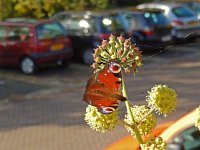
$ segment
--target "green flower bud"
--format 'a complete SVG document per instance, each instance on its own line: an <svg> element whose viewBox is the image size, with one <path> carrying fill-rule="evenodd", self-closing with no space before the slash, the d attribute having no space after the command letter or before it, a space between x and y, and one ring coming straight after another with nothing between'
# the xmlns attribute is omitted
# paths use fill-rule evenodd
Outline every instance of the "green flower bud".
<svg viewBox="0 0 200 150"><path fill-rule="evenodd" d="M130 73L130 70L127 68L125 68L125 73Z"/></svg>
<svg viewBox="0 0 200 150"><path fill-rule="evenodd" d="M113 60L116 59L116 55L114 54L112 54L111 56L111 60L112 58Z"/></svg>
<svg viewBox="0 0 200 150"><path fill-rule="evenodd" d="M109 38L110 41L115 41L116 39L117 38L113 35L112 34Z"/></svg>
<svg viewBox="0 0 200 150"><path fill-rule="evenodd" d="M110 55L111 53L111 56L114 52L113 48L109 48L108 51Z"/></svg>
<svg viewBox="0 0 200 150"><path fill-rule="evenodd" d="M122 55L124 52L123 50L119 50L117 54L118 56L118 57Z"/></svg>
<svg viewBox="0 0 200 150"><path fill-rule="evenodd" d="M125 57L124 56L121 60L123 63L127 61L127 58Z"/></svg>
<svg viewBox="0 0 200 150"><path fill-rule="evenodd" d="M122 46L120 44L116 43L115 46L116 49L118 49Z"/></svg>
<svg viewBox="0 0 200 150"><path fill-rule="evenodd" d="M119 36L121 37L117 37L117 38L119 42L119 43L123 43L125 40L123 36Z"/></svg>
<svg viewBox="0 0 200 150"><path fill-rule="evenodd" d="M129 38L130 39L126 39L124 43L124 46L132 44L131 43L131 39Z"/></svg>

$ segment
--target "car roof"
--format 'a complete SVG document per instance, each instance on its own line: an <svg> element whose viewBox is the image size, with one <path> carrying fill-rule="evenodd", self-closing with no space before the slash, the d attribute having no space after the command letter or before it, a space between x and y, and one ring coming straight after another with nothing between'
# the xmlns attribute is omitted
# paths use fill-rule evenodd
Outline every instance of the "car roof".
<svg viewBox="0 0 200 150"><path fill-rule="evenodd" d="M119 14L123 13L121 14L126 13L135 14L139 15L143 15L145 13L162 13L163 11L163 10L151 8L144 8L140 9L135 7L127 7L123 9L119 9L113 10L112 11Z"/></svg>
<svg viewBox="0 0 200 150"><path fill-rule="evenodd" d="M181 4L176 2L170 1L156 1L152 2L144 3L138 6L147 5L154 5L167 6L171 8L177 7L181 6Z"/></svg>
<svg viewBox="0 0 200 150"><path fill-rule="evenodd" d="M52 18L55 18L62 15L66 15L74 17L84 17L88 18L87 17L89 18L94 17L98 17L113 14L111 13L115 14L111 11L107 10L103 11L66 11L60 12L55 14Z"/></svg>
<svg viewBox="0 0 200 150"><path fill-rule="evenodd" d="M36 26L40 24L51 22L54 21L50 19L46 20L41 20L26 18L7 18L6 20L2 21L0 21L0 25L4 25L17 26L27 26L32 27Z"/></svg>

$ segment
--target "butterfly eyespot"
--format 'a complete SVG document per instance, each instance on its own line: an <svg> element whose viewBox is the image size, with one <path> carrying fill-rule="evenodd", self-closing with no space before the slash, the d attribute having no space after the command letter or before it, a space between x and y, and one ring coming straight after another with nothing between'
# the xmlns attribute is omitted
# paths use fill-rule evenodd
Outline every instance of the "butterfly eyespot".
<svg viewBox="0 0 200 150"><path fill-rule="evenodd" d="M110 114L111 113L114 111L115 111L115 109L111 107L102 107L102 113L106 114Z"/></svg>
<svg viewBox="0 0 200 150"><path fill-rule="evenodd" d="M109 70L113 73L120 73L121 69L121 67L118 63L114 62L110 62L109 66Z"/></svg>

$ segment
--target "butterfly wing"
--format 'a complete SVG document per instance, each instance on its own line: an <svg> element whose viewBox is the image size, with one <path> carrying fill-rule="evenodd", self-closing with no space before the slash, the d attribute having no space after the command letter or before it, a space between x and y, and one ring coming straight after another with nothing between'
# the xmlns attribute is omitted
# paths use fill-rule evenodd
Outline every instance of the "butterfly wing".
<svg viewBox="0 0 200 150"><path fill-rule="evenodd" d="M111 89L115 89L115 90L119 91L119 90L121 86L121 73L119 73L115 74L111 72L108 68L104 68L98 75L97 80L102 83L107 87Z"/></svg>
<svg viewBox="0 0 200 150"><path fill-rule="evenodd" d="M121 85L121 78L118 77L120 76L116 74L116 75L109 71L108 67L105 67L103 70L95 74L89 78L87 84L85 92L83 98L84 101L91 105L96 106L101 113L110 113L114 111L118 106L120 101L125 101L126 99L121 93L119 89Z"/></svg>

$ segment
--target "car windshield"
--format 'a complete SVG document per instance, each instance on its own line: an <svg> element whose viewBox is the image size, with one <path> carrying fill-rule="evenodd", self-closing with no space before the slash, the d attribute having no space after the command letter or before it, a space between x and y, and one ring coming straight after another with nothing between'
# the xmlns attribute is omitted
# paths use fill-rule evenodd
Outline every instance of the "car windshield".
<svg viewBox="0 0 200 150"><path fill-rule="evenodd" d="M63 26L67 29L69 34L76 35L82 34L87 35L93 34L96 30L95 24L95 20L91 18L77 17L72 17L70 18L64 19L62 22Z"/></svg>
<svg viewBox="0 0 200 150"><path fill-rule="evenodd" d="M121 21L119 17L116 15L111 15L113 16L109 15L111 16L104 16L100 18L101 32L108 33L112 33L114 31L121 31L123 30L123 26Z"/></svg>
<svg viewBox="0 0 200 150"><path fill-rule="evenodd" d="M175 7L177 8L173 8L172 10L174 14L178 17L191 17L195 15L188 9L183 7Z"/></svg>
<svg viewBox="0 0 200 150"><path fill-rule="evenodd" d="M65 31L64 29L59 23L55 22L51 22L47 23L41 24L36 27L36 31L37 33L38 39L42 40L43 39L51 39L61 35L65 35Z"/></svg>
<svg viewBox="0 0 200 150"><path fill-rule="evenodd" d="M148 25L152 26L159 25L164 25L169 24L169 23L168 19L164 16L162 12L145 12L144 15L143 15Z"/></svg>

